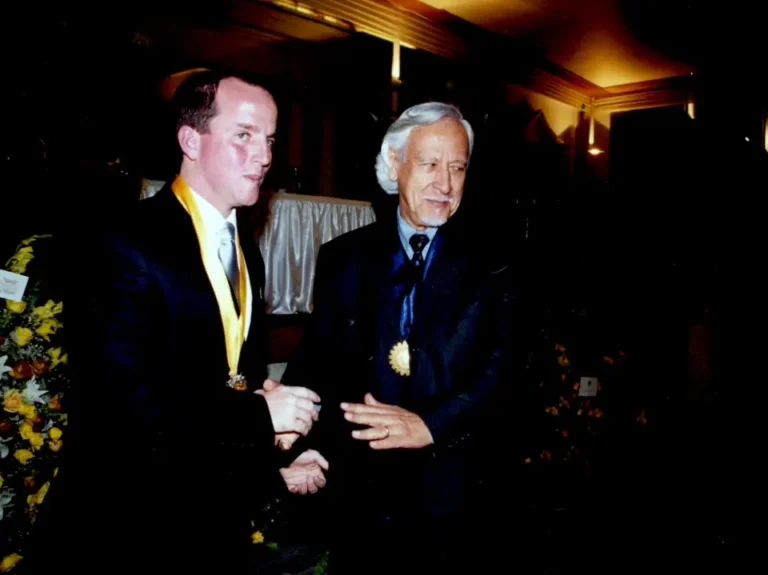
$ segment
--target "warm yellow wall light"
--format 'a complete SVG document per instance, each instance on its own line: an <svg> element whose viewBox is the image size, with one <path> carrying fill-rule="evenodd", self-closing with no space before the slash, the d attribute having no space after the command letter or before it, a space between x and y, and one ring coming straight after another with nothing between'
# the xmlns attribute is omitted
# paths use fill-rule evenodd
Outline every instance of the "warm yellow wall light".
<svg viewBox="0 0 768 575"><path fill-rule="evenodd" d="M768 153L768 115L765 120L764 127L765 149Z"/></svg>
<svg viewBox="0 0 768 575"><path fill-rule="evenodd" d="M393 42L392 62L391 75L393 82L399 82L401 75L401 48L399 40L395 39Z"/></svg>

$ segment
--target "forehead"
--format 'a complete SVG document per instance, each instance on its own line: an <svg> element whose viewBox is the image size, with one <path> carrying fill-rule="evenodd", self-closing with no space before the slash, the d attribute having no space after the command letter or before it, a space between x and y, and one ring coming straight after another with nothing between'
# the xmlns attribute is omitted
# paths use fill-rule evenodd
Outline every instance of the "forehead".
<svg viewBox="0 0 768 575"><path fill-rule="evenodd" d="M247 116L263 118L266 122L277 117L277 108L273 98L264 88L247 83L235 78L225 78L220 83L216 95L216 101L217 115L230 116Z"/></svg>
<svg viewBox="0 0 768 575"><path fill-rule="evenodd" d="M407 144L408 153L422 153L430 151L446 153L450 155L467 157L469 149L468 135L465 128L461 122L453 118L444 118L433 124L416 127L409 136Z"/></svg>

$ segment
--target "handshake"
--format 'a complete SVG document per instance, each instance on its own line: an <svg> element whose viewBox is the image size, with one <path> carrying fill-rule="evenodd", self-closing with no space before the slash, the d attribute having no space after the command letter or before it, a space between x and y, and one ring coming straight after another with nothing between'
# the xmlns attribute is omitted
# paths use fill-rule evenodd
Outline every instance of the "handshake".
<svg viewBox="0 0 768 575"><path fill-rule="evenodd" d="M310 389L302 387L285 386L272 380L266 379L262 389L255 392L265 398L270 414L275 432L275 444L285 451L289 450L300 436L306 436L319 417L319 407L320 397ZM326 484L324 472L330 468L327 460L315 450L307 450L297 457L289 467L281 469L280 472L290 493L315 493Z"/></svg>

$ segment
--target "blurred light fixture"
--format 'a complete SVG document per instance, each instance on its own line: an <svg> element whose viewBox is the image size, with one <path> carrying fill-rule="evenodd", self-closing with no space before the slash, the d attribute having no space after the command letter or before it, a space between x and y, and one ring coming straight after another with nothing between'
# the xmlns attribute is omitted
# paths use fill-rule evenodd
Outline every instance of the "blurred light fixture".
<svg viewBox="0 0 768 575"><path fill-rule="evenodd" d="M391 74L392 81L396 83L400 83L401 72L400 59L401 55L400 46L400 42L396 39L393 43L392 61Z"/></svg>
<svg viewBox="0 0 768 575"><path fill-rule="evenodd" d="M695 104L692 100L687 103L687 113L691 119L695 119Z"/></svg>
<svg viewBox="0 0 768 575"><path fill-rule="evenodd" d="M172 100L174 94L179 85L191 75L197 72L208 71L208 68L193 68L168 75L167 77L162 80L159 86L159 91L162 97L168 101Z"/></svg>
<svg viewBox="0 0 768 575"><path fill-rule="evenodd" d="M767 116L765 122L764 126L764 130L765 148L766 152L768 152L768 118Z"/></svg>
<svg viewBox="0 0 768 575"><path fill-rule="evenodd" d="M750 138L749 137L745 137L745 140L746 142L750 142Z"/></svg>
<svg viewBox="0 0 768 575"><path fill-rule="evenodd" d="M341 28L351 32L355 30L354 26L348 21L323 13L305 4L291 0L267 0L267 3L290 12Z"/></svg>
<svg viewBox="0 0 768 575"><path fill-rule="evenodd" d="M590 115L589 134L589 141L588 139L589 146L594 146L595 140L595 119L593 114Z"/></svg>
<svg viewBox="0 0 768 575"><path fill-rule="evenodd" d="M595 146L590 146L588 153L592 155L593 156L598 156L604 153L605 152L601 149Z"/></svg>

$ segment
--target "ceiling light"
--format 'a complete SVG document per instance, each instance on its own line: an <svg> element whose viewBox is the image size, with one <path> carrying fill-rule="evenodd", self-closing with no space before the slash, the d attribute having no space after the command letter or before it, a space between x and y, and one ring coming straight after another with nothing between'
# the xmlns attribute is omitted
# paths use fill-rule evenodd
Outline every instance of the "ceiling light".
<svg viewBox="0 0 768 575"><path fill-rule="evenodd" d="M597 147L593 146L589 148L588 153L592 155L592 156L596 156L600 155L604 153L604 151Z"/></svg>

